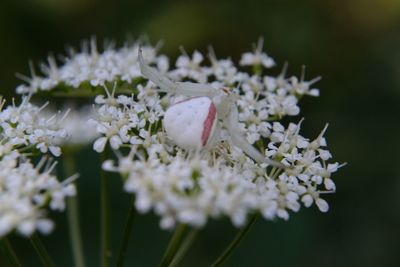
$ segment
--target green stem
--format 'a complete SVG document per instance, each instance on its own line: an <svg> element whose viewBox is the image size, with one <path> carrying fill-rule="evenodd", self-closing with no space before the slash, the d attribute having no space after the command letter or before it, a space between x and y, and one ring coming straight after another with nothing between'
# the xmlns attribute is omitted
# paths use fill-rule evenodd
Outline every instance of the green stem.
<svg viewBox="0 0 400 267"><path fill-rule="evenodd" d="M91 98L95 96L96 94L96 92L85 91L81 90L76 90L76 89L74 90L69 90L65 92L58 92L56 91L51 93L51 96L63 98L63 97L70 98Z"/></svg>
<svg viewBox="0 0 400 267"><path fill-rule="evenodd" d="M222 266L223 262L224 264L232 254L246 234L247 234L256 221L258 217L258 215L253 215L245 226L240 230L239 231L234 238L223 252L211 266L212 267Z"/></svg>
<svg viewBox="0 0 400 267"><path fill-rule="evenodd" d="M253 74L256 75L260 76L262 73L262 65L260 64L256 64L258 65L253 65L252 71L253 69Z"/></svg>
<svg viewBox="0 0 400 267"><path fill-rule="evenodd" d="M108 178L105 171L101 169L100 193L101 217L100 219L101 223L101 244L100 257L101 257L100 261L102 267L109 267L109 257L111 256L111 252L109 246L109 204L108 206L109 198L109 190L108 192L109 183ZM106 160L107 156L107 147L106 151L101 154L101 164Z"/></svg>
<svg viewBox="0 0 400 267"><path fill-rule="evenodd" d="M3 237L3 238L0 243L1 243L1 248L11 267L20 267L22 266L11 244L8 238L7 237Z"/></svg>
<svg viewBox="0 0 400 267"><path fill-rule="evenodd" d="M79 219L78 194L77 196L68 198L67 201L67 212L68 218L71 247L73 255L74 263L76 267L85 267L85 263L84 256L81 234ZM65 150L64 155L64 166L65 178L75 173L76 168L75 167L72 151Z"/></svg>
<svg viewBox="0 0 400 267"><path fill-rule="evenodd" d="M183 236L186 229L186 225L184 224L179 224L176 228L176 229L170 241L161 261L159 265L159 267L165 267L169 266L177 252L182 242Z"/></svg>
<svg viewBox="0 0 400 267"><path fill-rule="evenodd" d="M55 92L51 93L51 96L63 98L65 97L68 98L92 98L100 94L104 92L93 91L95 92L89 91L84 91L75 89L64 92ZM126 89L122 90L119 90L115 93L118 94L132 94L132 89Z"/></svg>
<svg viewBox="0 0 400 267"><path fill-rule="evenodd" d="M181 246L177 252L170 265L168 266L171 267L176 267L180 262L186 254L189 249L198 235L199 231L198 229L192 229L183 242Z"/></svg>
<svg viewBox="0 0 400 267"><path fill-rule="evenodd" d="M46 249L44 245L37 234L35 233L31 235L30 239L31 243L40 259L44 267L53 267L55 266Z"/></svg>
<svg viewBox="0 0 400 267"><path fill-rule="evenodd" d="M129 209L128 214L123 232L122 240L121 242L117 260L117 265L118 267L122 267L124 264L124 262L128 246L130 236L131 236L132 229L134 220L136 214L134 204L135 198L133 195L130 205Z"/></svg>

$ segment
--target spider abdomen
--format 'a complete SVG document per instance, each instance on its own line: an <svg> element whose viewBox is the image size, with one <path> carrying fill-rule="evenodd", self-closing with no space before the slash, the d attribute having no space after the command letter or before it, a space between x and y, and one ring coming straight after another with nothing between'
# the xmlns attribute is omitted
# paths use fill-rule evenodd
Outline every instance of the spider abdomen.
<svg viewBox="0 0 400 267"><path fill-rule="evenodd" d="M211 140L215 130L217 122L217 118L216 107L210 98L206 97L193 97L177 103L169 107L166 112L164 118L164 127L169 138L170 138L179 146L185 149L197 149L205 147L209 142Z"/></svg>

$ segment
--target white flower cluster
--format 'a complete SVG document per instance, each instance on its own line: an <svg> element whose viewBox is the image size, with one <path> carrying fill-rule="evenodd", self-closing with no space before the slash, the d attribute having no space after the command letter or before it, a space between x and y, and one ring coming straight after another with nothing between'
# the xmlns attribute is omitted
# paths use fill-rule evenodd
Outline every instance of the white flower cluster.
<svg viewBox="0 0 400 267"><path fill-rule="evenodd" d="M16 147L27 147L31 146L37 148L42 153L46 153L49 151L55 156L60 156L61 150L57 144L58 140L67 138L67 132L62 127L61 122L64 120L67 113L60 117L60 114L54 114L48 117L42 110L48 105L46 104L40 107L34 105L29 102L29 97L24 97L21 104L17 107L15 104L5 107L0 113L0 136L2 140Z"/></svg>
<svg viewBox="0 0 400 267"><path fill-rule="evenodd" d="M303 95L318 96L319 90L311 86L320 79L320 76L310 81L304 81L304 68L301 79L294 76L286 78L286 65L280 75L276 77L268 76L258 72L251 74L239 70L231 59L217 59L213 50L210 49L209 57L211 62L211 66L201 66L204 59L203 55L195 50L192 57L185 53L177 58L176 69L169 71L168 75L174 80L180 81L189 79L201 83L208 83L217 89L224 88L233 88L240 96L237 101L239 109L239 117L249 142L254 144L261 136L265 137L269 132L271 125L266 121L278 120L285 116L294 116L299 114L300 110L298 104L299 100ZM258 69L269 68L275 65L274 60L262 52L262 38L253 52L244 53L240 61L240 66L252 66Z"/></svg>
<svg viewBox="0 0 400 267"><path fill-rule="evenodd" d="M257 75L255 75L244 81L241 87L243 93L238 101L239 113L239 118L246 130L248 141L252 144L259 140L261 136L266 137L269 133L272 126L268 121L278 120L286 116L294 116L299 114L300 110L298 103L301 96L305 95L318 96L320 91L310 86L320 79L318 77L306 83L302 78L300 83L296 77L291 77L289 80L284 78L285 71L277 77L266 76L263 78Z"/></svg>
<svg viewBox="0 0 400 267"><path fill-rule="evenodd" d="M75 195L75 186L68 180L61 183L51 173L55 165L49 165L49 162L44 157L35 167L29 159L15 149L12 144L0 140L0 238L15 230L22 235L28 236L37 230L43 233L49 233L53 227L53 222L46 217L46 209L48 205L53 210L64 210L65 206L65 197Z"/></svg>
<svg viewBox="0 0 400 267"><path fill-rule="evenodd" d="M141 86L138 87L139 94L130 96L120 95L117 97L114 96L114 90L111 94L106 88L107 97L100 95L96 97L95 102L98 106L95 118L90 119L89 123L93 125L101 136L94 143L93 147L96 152L103 152L108 141L112 149L116 150L125 145L140 145L148 146L155 141L155 136L151 134L151 125L156 128L156 124L164 113L157 94L149 95L148 90Z"/></svg>
<svg viewBox="0 0 400 267"><path fill-rule="evenodd" d="M302 203L306 208L315 203L320 211L327 212L329 207L327 202L321 198L321 194L334 192L336 186L330 176L340 167L338 163L326 165L326 161L331 157L329 151L325 150L325 140L322 136L325 130L315 140L311 142L298 134L299 125L291 124L286 131L280 123L275 123L272 130L271 139L265 154L279 160L289 167L283 170L276 168L266 170L266 166L255 163L235 148L226 147L218 152L222 157L214 158L209 154L198 155L190 157L180 151L175 156L168 152L168 147L160 143L155 143L146 148L148 159L143 159L135 146L127 157L120 157L117 164L110 160L105 162L103 166L104 170L119 172L126 178L125 190L136 194L136 206L137 210L144 213L152 209L161 217L160 227L165 228L172 228L177 222L199 227L203 226L209 218L229 217L235 226L240 227L244 225L249 215L260 211L265 219L271 220L277 217L287 220L289 216L289 211L299 212Z"/></svg>
<svg viewBox="0 0 400 267"><path fill-rule="evenodd" d="M146 160L137 160L133 158L136 153L131 153L128 157L120 158L118 166L113 166L112 161L106 161L103 166L106 170L118 172L126 176L125 190L136 194L136 209L143 213L152 209L162 217L160 224L161 228L171 228L178 222L189 224L196 227L204 226L209 217L217 218L223 216L229 216L235 225L240 226L244 224L248 212L256 209L259 204L257 198L261 196L251 177L244 173L247 170L228 166L221 158L210 166L207 159L196 158L189 160L180 154L173 156L169 155L160 144L155 144L146 149L150 154Z"/></svg>
<svg viewBox="0 0 400 267"><path fill-rule="evenodd" d="M54 223L46 217L46 209L65 210L65 197L75 195L75 188L71 181L76 177L72 177L61 183L52 173L55 166L47 157L43 157L35 167L29 157L36 154L35 149L46 154L49 150L54 156L59 156L61 152L60 147L56 144L58 140L65 139L67 135L61 124L66 116L58 118L59 114L49 115L43 110L47 104L39 107L29 103L29 97L24 97L19 107L14 104L3 108L5 102L0 100L0 228L0 238L15 230L23 235L28 236L37 230L43 233L51 232Z"/></svg>
<svg viewBox="0 0 400 267"><path fill-rule="evenodd" d="M304 68L301 77L286 77L286 65L280 75L275 77L265 74L265 70L275 65L274 60L261 50L263 43L261 39L254 51L243 54L238 67L230 58L218 60L212 48L209 53L210 65L204 65L204 56L196 50L190 57L184 50L177 60L175 68L169 69L168 59L164 56L156 56L157 48L142 46L145 61L173 80L206 83L218 90L225 88L235 94L241 129L250 143L256 145L270 159L281 162L287 168L281 169L254 162L230 143L229 134L221 136L225 142L220 142L212 149L198 153L185 152L173 145L163 131L162 120L165 108L180 97L158 92L153 82L142 82L138 61L138 43L118 49L109 48L100 53L93 41L90 48L70 55L62 66L57 67L54 60L49 60L49 66L43 68L45 77L35 75L27 80L28 84L18 87L17 92L22 93L62 89L64 85L83 90L88 84L93 87L114 83L115 87L111 93L106 88L106 96L100 95L95 98L95 117L89 120L99 135L93 146L95 151L103 152L108 142L113 150L118 150L118 161L107 160L103 166L104 170L119 172L125 177L125 191L136 194L136 208L141 212L155 211L161 218L161 227L170 228L179 222L201 227L211 218L228 216L234 225L240 227L245 223L249 214L260 213L267 219L281 218L289 219L289 211L298 212L302 205L309 208L314 202L320 211L326 212L330 206L320 195L336 191L331 175L342 165L327 162L332 159L323 136L326 129L313 141L299 135L301 123L291 124L286 128L278 121L284 117L298 115L300 111L299 100L305 95L318 96L320 91L312 86L321 78L305 81ZM130 90L130 95L118 95L121 87ZM124 157L124 148L130 149L131 153ZM248 65L252 71L248 73Z"/></svg>
<svg viewBox="0 0 400 267"><path fill-rule="evenodd" d="M329 208L328 203L319 196L322 194L335 192L336 188L335 184L331 178L332 174L345 164L339 165L339 163L328 163L332 156L330 152L326 149L326 141L323 136L328 126L324 128L317 138L311 141L305 138L299 134L301 122L297 124L290 123L286 130L279 122L274 122L270 139L271 139L265 152L266 156L278 159L287 167L282 174L278 176L278 183L282 190L292 193L292 200L295 200L292 210L296 211L300 208L299 201L303 202L304 206L309 207L315 202L321 212L326 212ZM285 214L282 218L287 218L289 214Z"/></svg>
<svg viewBox="0 0 400 267"><path fill-rule="evenodd" d="M18 86L16 90L19 94L36 93L40 91L50 91L58 87L62 87L77 88L82 85L88 83L92 86L104 86L108 81L112 83L119 80L129 83L142 76L139 69L137 59L139 43L135 43L132 45L127 45L117 50L110 46L103 53L99 53L97 47L95 39L91 39L90 45L84 42L82 52L77 53L71 49L68 56L64 58L64 64L59 68L54 57L48 57L48 64L42 64L41 69L44 75L43 77L37 75L31 66L31 77L20 76L27 84ZM142 45L142 49L147 61L156 64L162 70L168 70L168 61L165 56L156 56L157 48Z"/></svg>
<svg viewBox="0 0 400 267"><path fill-rule="evenodd" d="M285 68L281 75L274 77L258 73L250 74L245 71L240 71L231 59L217 59L213 50L210 48L209 57L211 65L204 65L204 56L196 50L191 57L184 50L182 55L178 57L175 69L169 70L169 59L163 55L157 56L157 48L142 44L141 48L147 64L154 64L162 73L166 73L171 78L177 81L189 79L201 83L209 83L216 88L228 87L232 88L240 84L240 91L245 95L239 100L241 120L249 125L254 123L253 132L266 127L257 122L269 119L280 119L286 115L298 115L300 110L298 103L299 98L304 95L319 96L319 90L311 86L321 78L318 77L310 81L304 81L304 70L301 79L294 76L287 78ZM87 83L94 87L118 81L130 84L138 78L142 77L138 62L138 57L139 42L116 49L111 47L100 53L97 48L95 39L91 39L90 46L86 44L80 53L70 52L69 56L64 59L65 63L58 67L54 58L49 57L48 64L40 66L44 75L40 77L32 69L32 77L22 77L27 83L17 87L17 93L36 93L40 91L48 91L66 87L83 90ZM262 38L253 52L244 53L240 61L240 66L252 66L260 69L273 67L275 64L274 60L262 51Z"/></svg>

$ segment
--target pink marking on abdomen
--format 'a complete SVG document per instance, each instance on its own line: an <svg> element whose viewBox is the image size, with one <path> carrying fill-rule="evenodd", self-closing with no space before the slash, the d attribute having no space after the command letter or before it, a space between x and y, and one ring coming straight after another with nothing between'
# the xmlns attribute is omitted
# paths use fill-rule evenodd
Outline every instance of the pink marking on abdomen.
<svg viewBox="0 0 400 267"><path fill-rule="evenodd" d="M204 146L206 145L209 138L215 118L216 113L216 109L215 105L211 102L209 109L208 114L203 124L203 129L201 139L203 147Z"/></svg>

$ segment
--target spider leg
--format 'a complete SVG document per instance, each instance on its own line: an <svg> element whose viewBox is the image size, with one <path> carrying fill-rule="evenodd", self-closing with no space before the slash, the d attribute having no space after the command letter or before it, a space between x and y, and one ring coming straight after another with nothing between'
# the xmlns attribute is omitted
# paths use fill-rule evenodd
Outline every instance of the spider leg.
<svg viewBox="0 0 400 267"><path fill-rule="evenodd" d="M140 68L142 75L150 80L158 86L159 86L161 90L170 93L183 95L188 96L203 96L212 97L217 94L217 90L209 85L196 83L186 82L175 82L171 80L154 68L147 65L144 61L142 51L143 50L139 49L138 59Z"/></svg>
<svg viewBox="0 0 400 267"><path fill-rule="evenodd" d="M175 82L176 86L175 93L180 94L188 96L206 96L211 98L216 95L217 95L217 90L209 85L197 83L187 82Z"/></svg>
<svg viewBox="0 0 400 267"><path fill-rule="evenodd" d="M232 105L230 113L227 118L225 125L229 132L233 144L239 148L258 163L266 163L272 166L280 168L285 168L285 166L281 163L270 159L266 157L258 150L246 140L245 136L242 135L239 129L238 124L238 111L236 105Z"/></svg>
<svg viewBox="0 0 400 267"><path fill-rule="evenodd" d="M143 56L141 48L139 48L138 58L139 62L140 69L143 76L150 80L158 86L164 91L173 93L175 92L176 84L172 81L163 75L158 71L156 69L149 66L144 62Z"/></svg>

